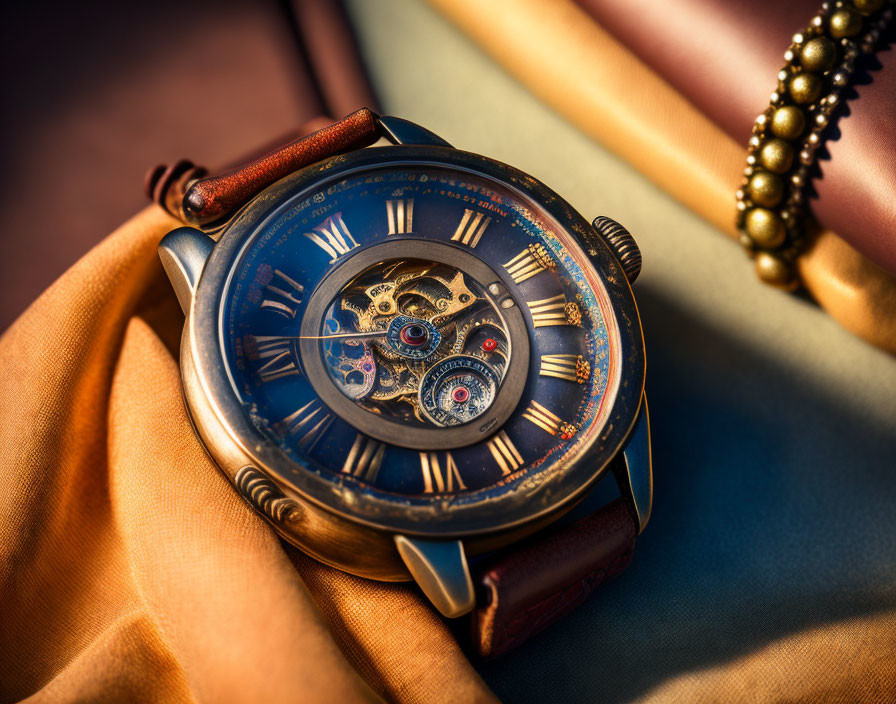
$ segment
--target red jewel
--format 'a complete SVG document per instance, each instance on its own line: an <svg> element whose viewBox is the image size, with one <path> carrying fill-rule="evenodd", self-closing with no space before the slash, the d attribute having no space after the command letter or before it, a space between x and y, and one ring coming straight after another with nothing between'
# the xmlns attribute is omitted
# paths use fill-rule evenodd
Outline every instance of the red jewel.
<svg viewBox="0 0 896 704"><path fill-rule="evenodd" d="M492 338L487 338L482 344L482 349L487 352L490 352L495 350L497 346L497 341Z"/></svg>

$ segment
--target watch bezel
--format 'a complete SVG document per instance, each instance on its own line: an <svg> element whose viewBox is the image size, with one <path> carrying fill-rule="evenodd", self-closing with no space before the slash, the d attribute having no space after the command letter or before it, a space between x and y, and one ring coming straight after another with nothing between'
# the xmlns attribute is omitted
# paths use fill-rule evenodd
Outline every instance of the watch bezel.
<svg viewBox="0 0 896 704"><path fill-rule="evenodd" d="M460 537L512 530L567 508L603 477L613 457L620 451L635 422L643 393L645 364L642 330L635 300L622 267L605 244L592 236L589 223L556 193L532 177L512 167L480 155L445 147L403 146L372 147L332 158L281 179L240 210L224 229L199 279L189 319L191 354L205 398L225 432L252 459L255 466L274 481L311 502L350 521L380 530L430 537ZM510 483L474 492L467 496L403 497L348 482L339 482L302 469L268 441L246 416L230 382L220 340L222 301L234 269L253 234L287 202L327 181L362 169L405 164L432 165L471 171L499 182L533 202L571 235L584 263L590 262L603 285L615 318L619 345L620 378L604 426L593 442L570 464L537 482Z"/></svg>

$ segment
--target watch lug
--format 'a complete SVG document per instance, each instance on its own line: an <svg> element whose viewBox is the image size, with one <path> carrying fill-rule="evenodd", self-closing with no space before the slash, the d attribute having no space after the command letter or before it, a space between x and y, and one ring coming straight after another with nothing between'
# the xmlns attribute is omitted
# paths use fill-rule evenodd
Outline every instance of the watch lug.
<svg viewBox="0 0 896 704"><path fill-rule="evenodd" d="M652 457L649 416L646 395L642 395L641 407L636 422L623 453L623 461L616 463L615 477L621 493L628 501L633 511L637 524L638 534L642 532L647 524L651 513L653 496Z"/></svg>
<svg viewBox="0 0 896 704"><path fill-rule="evenodd" d="M160 242L158 250L160 259L185 314L189 311L199 278L206 262L216 242L201 231L191 227L182 227L169 232Z"/></svg>
<svg viewBox="0 0 896 704"><path fill-rule="evenodd" d="M603 216L598 216L592 221L592 226L602 241L606 243L622 266L629 283L633 284L639 275L642 267L642 257L638 246L633 236L621 225L613 219Z"/></svg>
<svg viewBox="0 0 896 704"><path fill-rule="evenodd" d="M395 144L408 145L418 145L451 147L452 145L432 132L412 122L403 119L390 116L380 116L379 120L388 140Z"/></svg>
<svg viewBox="0 0 896 704"><path fill-rule="evenodd" d="M417 584L443 616L450 618L458 617L471 611L475 604L475 595L462 541L442 541L413 538L397 534L394 539L398 552Z"/></svg>

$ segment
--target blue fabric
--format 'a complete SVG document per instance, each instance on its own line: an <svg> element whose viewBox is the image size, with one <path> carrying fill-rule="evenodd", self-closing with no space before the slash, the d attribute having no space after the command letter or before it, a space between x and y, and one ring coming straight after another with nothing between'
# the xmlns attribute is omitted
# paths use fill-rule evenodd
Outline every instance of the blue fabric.
<svg viewBox="0 0 896 704"><path fill-rule="evenodd" d="M654 449L655 499L652 520L638 542L633 563L627 572L598 591L574 615L508 657L480 666L481 673L497 694L509 702L585 701L626 702L676 675L728 661L756 650L774 639L812 627L896 607L896 413L877 423L850 411L824 388L696 322L683 311L648 291L638 291L648 353L648 396L651 406ZM893 376L880 383L895 386L896 365Z"/></svg>

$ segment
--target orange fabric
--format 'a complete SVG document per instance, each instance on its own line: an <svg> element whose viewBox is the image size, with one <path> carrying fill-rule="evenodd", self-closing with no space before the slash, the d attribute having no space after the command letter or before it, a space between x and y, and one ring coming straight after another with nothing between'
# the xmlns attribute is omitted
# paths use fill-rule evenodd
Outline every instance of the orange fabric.
<svg viewBox="0 0 896 704"><path fill-rule="evenodd" d="M408 585L380 584L339 573L284 547L267 525L245 506L194 438L182 401L176 358L182 316L161 270L155 249L162 235L178 224L153 206L132 219L82 259L33 304L0 339L0 464L3 472L0 523L0 701L108 701L347 702L386 699L404 702L493 701L493 696L469 664L446 626Z"/></svg>
<svg viewBox="0 0 896 704"><path fill-rule="evenodd" d="M745 145L738 144L591 19L570 0L494 0L485 4L476 0L428 0L465 31L509 71L546 102L587 133L624 158L648 178L731 237L738 237L734 227L734 196L746 161ZM845 328L874 344L896 354L896 280L829 231L820 232L816 244L798 260L801 277L810 294Z"/></svg>
<svg viewBox="0 0 896 704"><path fill-rule="evenodd" d="M896 702L896 685L892 655L896 650L896 614L889 614L827 625L783 638L758 651L724 664L678 676L664 683L639 700L639 704L665 704L669 702L692 702L730 704L777 704L803 702L814 704L834 704L861 702L865 704Z"/></svg>

